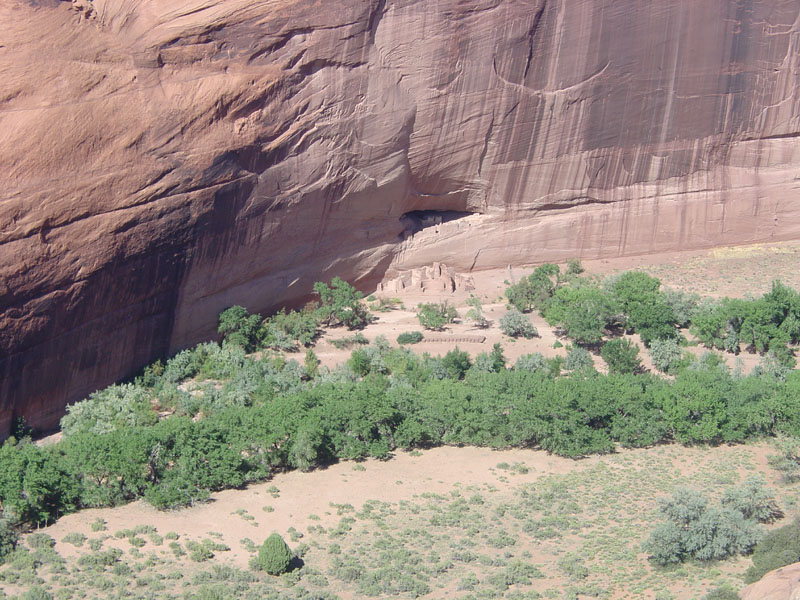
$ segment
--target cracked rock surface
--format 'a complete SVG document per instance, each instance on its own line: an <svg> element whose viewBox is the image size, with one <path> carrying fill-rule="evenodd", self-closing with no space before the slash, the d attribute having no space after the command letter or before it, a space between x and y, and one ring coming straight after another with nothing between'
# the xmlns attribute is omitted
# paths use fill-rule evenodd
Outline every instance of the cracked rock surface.
<svg viewBox="0 0 800 600"><path fill-rule="evenodd" d="M337 275L364 286L438 260L461 271L574 257L592 258L798 237L800 230L797 175L800 164L800 5L794 0L365 0L8 0L0 5L0 350L0 433L19 415L43 430L56 425L66 405L170 352L213 336L218 312L235 303L259 312L307 298L313 282ZM407 216L441 213L460 217L409 229Z"/></svg>

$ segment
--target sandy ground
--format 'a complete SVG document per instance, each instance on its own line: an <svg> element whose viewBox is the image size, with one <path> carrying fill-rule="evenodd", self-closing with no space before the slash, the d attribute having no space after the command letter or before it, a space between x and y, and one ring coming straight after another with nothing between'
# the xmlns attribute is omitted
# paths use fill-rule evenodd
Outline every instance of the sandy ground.
<svg viewBox="0 0 800 600"><path fill-rule="evenodd" d="M229 546L231 551L217 554L218 560L246 568L250 556L242 547L240 541L245 538L261 541L274 531L288 538L289 527L305 532L310 525L335 526L340 518L334 505L350 504L358 511L368 499L394 503L412 500L425 493L445 494L458 487L492 485L501 494L547 475L572 473L618 458L634 461L645 460L652 452L674 451L680 458L679 469L693 470L697 464L712 457L723 458L727 452L735 452L740 446L712 448L667 447L647 449L621 450L612 456L594 456L580 460L561 458L539 450L522 449L504 450L470 447L442 447L414 453L400 452L387 461L342 462L308 473L296 471L276 475L272 480L237 490L226 490L213 494L209 502L177 511L158 511L142 501L111 509L90 509L62 517L57 523L41 530L56 539L56 550L67 558L80 553L73 545L60 541L70 532L89 534L92 522L100 518L106 521L108 534L142 525L151 525L162 535L174 531L184 539L200 539L214 535ZM769 444L748 444L758 473L767 474L771 484L778 484L767 462L767 456L775 451ZM497 469L499 463L522 463L530 470L523 474ZM127 541L109 539L105 545L128 549ZM752 473L741 470L742 479ZM242 514L251 515L255 520L244 519ZM264 506L272 507L270 513L263 510ZM165 546L159 551L169 554Z"/></svg>
<svg viewBox="0 0 800 600"><path fill-rule="evenodd" d="M92 522L99 518L105 519L109 533L145 524L154 526L159 533L176 532L183 538L196 539L207 537L210 532L220 533L224 542L231 547L231 552L219 553L220 558L245 569L249 556L239 545L243 538L262 540L275 530L285 536L290 526L304 532L309 525L334 526L340 519L333 504L350 504L359 509L367 499L391 502L409 500L426 492L447 493L454 487L492 483L501 490L551 474L561 474L596 463L601 457L576 461L533 450L495 450L471 447L441 447L414 454L401 452L387 461L368 460L361 463L343 462L309 473L295 471L276 475L272 480L239 490L227 490L213 494L211 501L178 511L159 511L142 501L111 509L90 509L62 517L57 523L43 530L57 541L56 550L67 558L79 553L73 545L59 541L68 533L76 531L88 534ZM516 474L505 483L491 473L502 462L511 463L524 462L530 470L528 474ZM251 522L236 512L243 509L256 520ZM108 544L126 548L127 542L109 540ZM265 505L273 508L273 512L264 512Z"/></svg>

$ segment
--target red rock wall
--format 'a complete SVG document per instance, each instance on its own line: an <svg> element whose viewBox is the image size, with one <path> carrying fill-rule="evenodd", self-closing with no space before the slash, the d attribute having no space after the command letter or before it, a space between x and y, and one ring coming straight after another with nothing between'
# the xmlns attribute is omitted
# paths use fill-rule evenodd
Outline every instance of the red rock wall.
<svg viewBox="0 0 800 600"><path fill-rule="evenodd" d="M799 237L800 216L796 197L800 127L800 6L796 1L766 0L278 0L101 0L72 2L11 0L0 5L0 293L0 431L21 414L41 429L55 426L65 404L134 371L152 359L213 335L217 312L236 302L261 311L306 295L314 281L337 275L368 285L394 270L439 261L463 270L578 256L596 257ZM412 210L454 210L480 213L412 234L400 216Z"/></svg>

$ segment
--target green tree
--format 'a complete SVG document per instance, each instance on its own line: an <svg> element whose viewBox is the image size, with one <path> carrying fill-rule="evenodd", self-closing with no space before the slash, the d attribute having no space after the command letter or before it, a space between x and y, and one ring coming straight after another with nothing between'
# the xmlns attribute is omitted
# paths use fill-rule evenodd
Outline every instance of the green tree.
<svg viewBox="0 0 800 600"><path fill-rule="evenodd" d="M363 294L345 281L338 277L334 277L329 284L322 282L316 282L313 287L314 291L320 298L320 305L317 310L317 315L320 321L328 326L342 324L351 330L362 328L370 322L372 316L367 309L361 302Z"/></svg>
<svg viewBox="0 0 800 600"><path fill-rule="evenodd" d="M505 295L511 305L521 312L528 312L534 308L542 311L552 296L556 287L553 279L559 277L559 266L548 263L536 268L530 276L524 277L518 282L509 286L505 291Z"/></svg>
<svg viewBox="0 0 800 600"><path fill-rule="evenodd" d="M548 324L562 328L570 338L582 345L591 345L599 343L603 338L606 327L614 321L619 311L618 306L612 298L595 285L584 284L579 286L571 285L557 289L545 313Z"/></svg>
<svg viewBox="0 0 800 600"><path fill-rule="evenodd" d="M638 356L639 352L638 346L625 338L617 338L606 342L601 350L601 356L608 366L610 373L625 374L633 374L641 368L641 361Z"/></svg>
<svg viewBox="0 0 800 600"><path fill-rule="evenodd" d="M442 364L448 375L452 379L462 379L472 364L468 353L464 351L460 351L457 346L453 350L449 351L442 359Z"/></svg>
<svg viewBox="0 0 800 600"><path fill-rule="evenodd" d="M472 321L476 327L483 329L489 327L490 323L488 319L484 316L482 305L479 298L473 295L467 300L467 304L470 308L465 315L465 319Z"/></svg>
<svg viewBox="0 0 800 600"><path fill-rule="evenodd" d="M305 347L312 345L318 334L318 327L319 323L313 311L291 311L287 313L284 309L264 321L263 330L263 345L277 350L290 351L296 350L297 343Z"/></svg>
<svg viewBox="0 0 800 600"><path fill-rule="evenodd" d="M458 316L456 309L448 304L446 300L439 303L426 303L418 305L418 309L417 316L422 327L426 329L435 331L442 330L446 324L453 323Z"/></svg>
<svg viewBox="0 0 800 600"><path fill-rule="evenodd" d="M286 543L280 535L276 533L272 533L259 548L258 555L256 561L258 568L271 575L279 575L285 572L289 569L293 556L291 551Z"/></svg>
<svg viewBox="0 0 800 600"><path fill-rule="evenodd" d="M500 343L495 343L490 354L490 357L492 361L493 371L496 372L500 372L506 368L506 358L503 352L502 347Z"/></svg>
<svg viewBox="0 0 800 600"><path fill-rule="evenodd" d="M663 396L661 402L663 413L675 439L682 443L713 442L721 441L723 427L727 419L726 397L730 394L730 377L727 373L723 374L716 370L687 370L670 385L663 389Z"/></svg>
<svg viewBox="0 0 800 600"><path fill-rule="evenodd" d="M315 378L319 371L320 361L318 357L311 348L308 348L304 360L304 367L305 377L310 380Z"/></svg>
<svg viewBox="0 0 800 600"><path fill-rule="evenodd" d="M241 346L247 352L251 352L256 349L261 333L261 327L262 319L260 315L256 314L250 314L246 308L237 305L228 308L219 314L218 332L223 338L227 342Z"/></svg>
<svg viewBox="0 0 800 600"><path fill-rule="evenodd" d="M678 337L677 324L677 319L671 306L660 291L660 281L643 272L635 271L628 271L619 276L612 285L612 293L620 304L627 319L627 326L638 333L646 347L654 340Z"/></svg>

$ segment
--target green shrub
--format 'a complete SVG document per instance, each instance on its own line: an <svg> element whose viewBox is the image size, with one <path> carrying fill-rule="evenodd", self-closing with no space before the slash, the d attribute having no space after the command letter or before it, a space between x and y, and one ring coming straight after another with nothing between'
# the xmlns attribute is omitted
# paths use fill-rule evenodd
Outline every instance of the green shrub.
<svg viewBox="0 0 800 600"><path fill-rule="evenodd" d="M455 308L449 305L447 301L437 303L427 303L418 305L417 317L421 326L425 329L437 331L442 330L445 325L452 323L458 318L458 314Z"/></svg>
<svg viewBox="0 0 800 600"><path fill-rule="evenodd" d="M644 551L648 553L651 560L662 565L681 562L688 558L705 561L722 559L733 555L750 553L763 534L755 520L749 519L736 509L725 505L721 508L709 507L706 498L693 490L680 489L669 499L659 499L660 511L667 520L657 525L643 546Z"/></svg>
<svg viewBox="0 0 800 600"><path fill-rule="evenodd" d="M61 420L61 429L65 437L86 433L95 435L108 433L124 428L142 427L155 424L159 417L152 407L150 391L131 383L111 386L101 391L94 392L88 399L76 403L67 407L67 413Z"/></svg>
<svg viewBox="0 0 800 600"><path fill-rule="evenodd" d="M387 372L387 368L382 355L379 349L373 346L360 348L353 351L350 358L347 363L355 374L362 377L372 373L382 374Z"/></svg>
<svg viewBox="0 0 800 600"><path fill-rule="evenodd" d="M761 523L769 523L781 518L783 514L776 502L770 490L764 487L766 481L761 477L756 475L748 478L741 486L727 489L721 500L723 506L728 507L741 513L745 519L751 519Z"/></svg>
<svg viewBox="0 0 800 600"><path fill-rule="evenodd" d="M503 333L511 337L523 337L527 339L538 337L538 332L529 319L513 306L499 321L499 327Z"/></svg>
<svg viewBox="0 0 800 600"><path fill-rule="evenodd" d="M800 480L800 440L789 437L779 437L776 443L779 454L769 456L768 460L770 465L781 473L784 481L787 483L792 483Z"/></svg>
<svg viewBox="0 0 800 600"><path fill-rule="evenodd" d="M422 341L424 337L422 333L418 331L412 331L410 332L404 332L398 335L397 340L397 344L414 344L418 343Z"/></svg>
<svg viewBox="0 0 800 600"><path fill-rule="evenodd" d="M62 538L62 542L71 544L77 547L81 547L87 541L87 536L81 533L77 532L71 532Z"/></svg>
<svg viewBox="0 0 800 600"><path fill-rule="evenodd" d="M567 265L567 269L565 275L568 277L577 275L582 274L585 270L580 260L576 258L573 258L568 261Z"/></svg>
<svg viewBox="0 0 800 600"><path fill-rule="evenodd" d="M638 356L639 352L638 346L625 338L617 338L609 341L604 344L601 350L601 356L608 365L610 373L619 374L633 374L641 368L641 362Z"/></svg>
<svg viewBox="0 0 800 600"><path fill-rule="evenodd" d="M287 544L279 534L273 532L265 541L259 549L256 561L259 569L264 571L271 575L280 575L288 570L293 558L292 553Z"/></svg>
<svg viewBox="0 0 800 600"><path fill-rule="evenodd" d="M27 536L26 541L27 544L30 548L35 550L51 548L55 546L55 540L49 535L42 533L32 533Z"/></svg>
<svg viewBox="0 0 800 600"><path fill-rule="evenodd" d="M740 597L737 591L728 584L723 584L711 590L711 591L703 597L703 600L740 600Z"/></svg>
<svg viewBox="0 0 800 600"><path fill-rule="evenodd" d="M119 561L123 554L122 551L116 548L111 548L104 551L99 551L83 555L78 558L78 565L87 569L98 570L102 571L105 567L112 566Z"/></svg>
<svg viewBox="0 0 800 600"><path fill-rule="evenodd" d="M557 562L559 569L573 581L579 581L587 578L589 574L589 570L585 565L583 559L577 555L572 553L568 553L560 558Z"/></svg>
<svg viewBox="0 0 800 600"><path fill-rule="evenodd" d="M42 587L37 585L25 591L21 595L17 597L20 600L53 600L53 596Z"/></svg>
<svg viewBox="0 0 800 600"><path fill-rule="evenodd" d="M91 532L99 532L107 530L107 523L103 518L99 517L91 523Z"/></svg>
<svg viewBox="0 0 800 600"><path fill-rule="evenodd" d="M544 370L546 370L546 362L543 355L540 353L524 354L520 356L515 363L513 369L519 371L534 372Z"/></svg>
<svg viewBox="0 0 800 600"><path fill-rule="evenodd" d="M564 363L564 368L569 371L576 372L581 372L587 370L594 370L594 364L591 354L585 349L579 346L572 345L567 348L567 354Z"/></svg>
<svg viewBox="0 0 800 600"><path fill-rule="evenodd" d="M670 307L675 318L675 323L680 327L687 327L690 323L693 314L699 304L700 298L699 294L685 292L668 288L663 288L661 297L666 304Z"/></svg>
<svg viewBox="0 0 800 600"><path fill-rule="evenodd" d="M352 336L331 340L331 344L338 349L347 349L357 345L365 345L369 344L369 340L360 332Z"/></svg>
<svg viewBox="0 0 800 600"><path fill-rule="evenodd" d="M304 377L310 380L315 378L318 375L321 362L315 352L310 348L308 348L305 355L304 364Z"/></svg>
<svg viewBox="0 0 800 600"><path fill-rule="evenodd" d="M189 558L193 561L198 562L204 562L214 557L214 554L210 548L205 544L191 540L184 543L189 554Z"/></svg>
<svg viewBox="0 0 800 600"><path fill-rule="evenodd" d="M673 373L675 369L679 364L681 360L682 354L678 341L672 337L668 339L656 339L651 342L649 352L653 365L656 369L663 373Z"/></svg>
<svg viewBox="0 0 800 600"><path fill-rule="evenodd" d="M7 556L13 552L17 545L18 541L18 533L9 520L5 519L0 519L0 566L4 563Z"/></svg>
<svg viewBox="0 0 800 600"><path fill-rule="evenodd" d="M770 571L800 561L800 519L778 529L768 532L755 548L752 557L753 564L745 572L745 583L753 583L759 580Z"/></svg>

